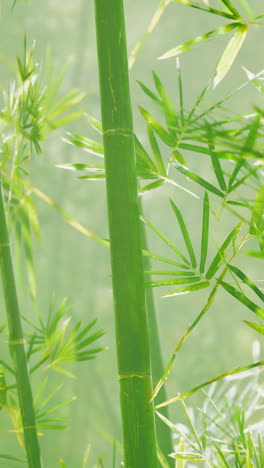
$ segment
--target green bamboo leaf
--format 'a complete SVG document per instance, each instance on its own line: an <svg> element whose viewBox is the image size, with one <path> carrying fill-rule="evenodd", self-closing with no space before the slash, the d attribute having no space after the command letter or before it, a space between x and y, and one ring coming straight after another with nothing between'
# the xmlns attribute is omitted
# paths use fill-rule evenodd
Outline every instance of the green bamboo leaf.
<svg viewBox="0 0 264 468"><path fill-rule="evenodd" d="M68 170L77 171L81 171L86 170L90 172L104 172L105 168L104 166L93 165L89 165L81 163L66 163L64 164L56 165L56 167L61 168Z"/></svg>
<svg viewBox="0 0 264 468"><path fill-rule="evenodd" d="M237 29L232 38L229 42L217 66L216 73L214 80L214 88L221 82L226 75L230 69L242 46L247 34L248 28L248 24L241 24L237 23Z"/></svg>
<svg viewBox="0 0 264 468"><path fill-rule="evenodd" d="M191 267L183 264L180 264L170 259L168 259L162 256L157 255L153 253L143 249L142 252L144 256L147 256L154 259L162 262L168 264L176 266L180 268L187 269L187 270Z"/></svg>
<svg viewBox="0 0 264 468"><path fill-rule="evenodd" d="M146 110L141 106L139 106L139 109L142 115L146 121L160 138L164 143L173 148L176 144L176 135L171 133L167 133L166 131L154 116L153 116Z"/></svg>
<svg viewBox="0 0 264 468"><path fill-rule="evenodd" d="M158 170L156 166L141 143L137 137L136 135L135 138L135 146L137 161L137 163L139 163L145 167L151 172L158 173Z"/></svg>
<svg viewBox="0 0 264 468"><path fill-rule="evenodd" d="M186 294L204 289L210 286L210 282L208 281L204 281L202 282L181 288L178 289L162 296L162 297L166 297L179 295Z"/></svg>
<svg viewBox="0 0 264 468"><path fill-rule="evenodd" d="M194 276L195 274L194 272L190 271L179 271L181 270L176 271L172 270L168 271L160 270L149 270L145 271L145 274L154 275L166 275L171 276L169 275L180 276Z"/></svg>
<svg viewBox="0 0 264 468"><path fill-rule="evenodd" d="M209 148L202 146L186 143L180 143L179 146L179 148L184 149L195 152L195 153L202 154L211 155Z"/></svg>
<svg viewBox="0 0 264 468"><path fill-rule="evenodd" d="M140 81L137 80L137 82L145 94L149 97L157 104L161 106L162 106L162 101L145 85Z"/></svg>
<svg viewBox="0 0 264 468"><path fill-rule="evenodd" d="M162 100L162 104L161 105L164 112L165 117L168 128L169 129L177 129L179 126L178 118L173 106L172 102L171 102L161 81L157 74L153 71L153 76L156 88Z"/></svg>
<svg viewBox="0 0 264 468"><path fill-rule="evenodd" d="M186 247L188 251L191 262L192 267L196 269L197 264L194 251L188 231L181 214L180 211L172 200L170 198L170 202L174 212L177 218L186 246Z"/></svg>
<svg viewBox="0 0 264 468"><path fill-rule="evenodd" d="M75 111L77 112L72 112L65 116L52 121L48 121L48 125L54 130L62 127L67 125L72 122L78 119L83 116L83 111Z"/></svg>
<svg viewBox="0 0 264 468"><path fill-rule="evenodd" d="M174 150L171 155L171 158L172 156L175 160L177 164L178 163L186 167L187 167L187 164L181 153L177 150Z"/></svg>
<svg viewBox="0 0 264 468"><path fill-rule="evenodd" d="M218 154L215 150L215 146L214 146L212 130L207 122L206 123L206 129L208 140L208 146L211 154L210 154L213 167L214 171L215 174L220 187L225 193L226 190L226 185L222 168L220 162Z"/></svg>
<svg viewBox="0 0 264 468"><path fill-rule="evenodd" d="M238 268L232 265L228 265L229 269L234 273L241 279L243 283L250 287L258 296L264 303L264 294L248 277Z"/></svg>
<svg viewBox="0 0 264 468"><path fill-rule="evenodd" d="M239 223L230 233L225 240L212 261L206 274L206 278L211 279L216 273L220 266L223 261L226 251L231 242L233 242L237 236L241 228L242 224L243 223Z"/></svg>
<svg viewBox="0 0 264 468"><path fill-rule="evenodd" d="M223 281L220 281L220 283L224 288L224 289L248 308L253 311L256 315L263 319L264 319L264 310L253 302L242 293L232 286L227 283Z"/></svg>
<svg viewBox="0 0 264 468"><path fill-rule="evenodd" d="M179 164L175 164L176 169L187 177L189 178L207 190L222 198L224 198L224 193L222 192L210 183L196 174L190 171L184 166L178 163Z"/></svg>
<svg viewBox="0 0 264 468"><path fill-rule="evenodd" d="M168 246L169 247L176 252L179 257L180 257L189 267L190 263L187 259L177 248L172 242L155 227L152 223L145 218L141 216L140 219L157 234Z"/></svg>
<svg viewBox="0 0 264 468"><path fill-rule="evenodd" d="M90 115L86 113L84 113L84 115L90 123L92 127L96 130L101 134L103 134L102 125L102 123Z"/></svg>
<svg viewBox="0 0 264 468"><path fill-rule="evenodd" d="M243 9L248 16L249 18L253 20L255 18L255 14L251 6L248 2L247 0L238 0L238 4L239 3L241 8Z"/></svg>
<svg viewBox="0 0 264 468"><path fill-rule="evenodd" d="M170 456L177 460L181 460L193 462L205 462L206 460L206 459L201 457L199 454L195 454L191 452L184 452L182 453L178 452L176 453L172 453Z"/></svg>
<svg viewBox="0 0 264 468"><path fill-rule="evenodd" d="M146 282L145 285L147 287L157 287L173 285L178 285L191 283L195 283L199 282L201 278L198 276L195 276L191 277L186 277L171 279L162 280L156 281Z"/></svg>
<svg viewBox="0 0 264 468"><path fill-rule="evenodd" d="M264 251L246 251L245 254L253 257L263 259L264 257Z"/></svg>
<svg viewBox="0 0 264 468"><path fill-rule="evenodd" d="M142 194L148 191L150 191L156 189L160 187L164 184L164 180L158 180L143 187L139 190L139 194Z"/></svg>
<svg viewBox="0 0 264 468"><path fill-rule="evenodd" d="M241 15L240 14L233 5L231 1L229 0L220 0L227 8L237 19L241 18Z"/></svg>
<svg viewBox="0 0 264 468"><path fill-rule="evenodd" d="M105 174L93 174L95 175L90 175L78 176L78 179L83 180L88 180L92 181L100 179L105 179Z"/></svg>
<svg viewBox="0 0 264 468"><path fill-rule="evenodd" d="M4 460L13 461L26 464L26 460L21 458L16 457L8 454L1 454L0 452L0 458Z"/></svg>
<svg viewBox="0 0 264 468"><path fill-rule="evenodd" d="M150 124L147 125L148 135L149 139L156 163L158 169L158 173L162 175L162 176L166 176L166 172L161 153L156 139L154 133Z"/></svg>
<svg viewBox="0 0 264 468"><path fill-rule="evenodd" d="M257 324L247 321L244 320L243 322L245 323L253 329L260 333L260 334L264 335L264 325L261 325Z"/></svg>
<svg viewBox="0 0 264 468"><path fill-rule="evenodd" d="M258 232L263 232L264 230L264 184L262 184L259 188L257 193L253 207L251 220L250 225L250 234L255 234Z"/></svg>
<svg viewBox="0 0 264 468"><path fill-rule="evenodd" d="M196 9L210 13L230 19L235 19L236 15L229 13L227 13L224 11L213 8L208 5L209 2L205 2L208 4L205 6L201 5L194 1L188 0L172 0L176 3L179 3Z"/></svg>
<svg viewBox="0 0 264 468"><path fill-rule="evenodd" d="M200 272L203 273L204 271L208 248L209 226L210 210L210 206L208 194L209 193L205 192L203 203L203 215L202 228L201 249L200 268Z"/></svg>
<svg viewBox="0 0 264 468"><path fill-rule="evenodd" d="M184 52L189 50L194 46L199 43L212 37L222 35L227 33L236 28L241 24L239 23L235 22L229 24L210 31L208 33L198 36L197 37L178 46L177 47L170 50L158 58L159 59L161 60L177 56Z"/></svg>
<svg viewBox="0 0 264 468"><path fill-rule="evenodd" d="M104 149L103 145L85 137L83 137L79 135L67 132L68 137L63 140L68 143L83 149L85 151L98 156L103 157L104 153Z"/></svg>
<svg viewBox="0 0 264 468"><path fill-rule="evenodd" d="M178 77L178 84L179 96L180 112L181 124L183 127L185 119L184 118L184 108L183 91L182 76L181 72L180 59L178 56L176 59L176 66Z"/></svg>
<svg viewBox="0 0 264 468"><path fill-rule="evenodd" d="M247 371L254 368L260 367L264 365L264 361L261 361L254 363L247 366L241 367L236 368L232 370L218 376L199 385L184 393L180 394L175 397L155 406L155 410L162 407L167 406L177 401L186 399L188 397L194 394L201 389L213 383L223 379L226 377Z"/></svg>

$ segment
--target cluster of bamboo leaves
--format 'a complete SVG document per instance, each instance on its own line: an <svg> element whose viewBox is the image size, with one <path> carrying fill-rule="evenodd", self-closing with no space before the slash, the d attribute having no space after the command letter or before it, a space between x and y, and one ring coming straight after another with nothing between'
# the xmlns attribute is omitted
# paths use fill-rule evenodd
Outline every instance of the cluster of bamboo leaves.
<svg viewBox="0 0 264 468"><path fill-rule="evenodd" d="M171 455L176 459L176 468L190 468L199 465L214 468L244 467L249 468L254 467L259 468L263 466L264 459L263 422L263 372L259 369L255 369L238 376L227 377L219 383L212 384L207 391L203 390L203 400L198 408L189 407L185 402L184 398L179 400L179 405L183 408L184 420L175 424L159 414L160 418L169 426L175 437L175 453Z"/></svg>
<svg viewBox="0 0 264 468"><path fill-rule="evenodd" d="M8 221L9 239L14 239L16 264L21 267L25 259L27 275L26 285L34 307L36 320L22 313L24 324L24 348L29 375L32 382L39 375L43 376L43 382L34 397L34 406L36 426L39 434L48 429L67 429L66 419L55 414L62 407L70 402L75 398L53 403L53 399L58 397L62 384L51 391L47 384L51 370L62 373L67 376L74 376L64 366L70 363L94 359L103 348L93 345L103 334L103 330L95 330L96 319L84 326L81 321L74 322L69 312L72 306L65 298L58 306L52 298L46 321L43 319L37 303L38 299L32 242L33 235L40 241L41 231L33 196L34 193L61 212L68 222L85 234L89 233L46 195L31 186L28 170L31 158L42 153L42 143L50 131L55 130L82 116L82 111L72 111L72 108L81 102L84 96L78 89L74 89L62 97L57 97L65 72L55 73L47 68L46 83L41 77L33 53L35 48L28 49L25 37L23 57L17 57L17 73L8 90L3 90L3 104L0 116L0 151L1 155L0 172L6 208L6 217ZM24 423L18 396L24 390L17 387L17 369L11 345L9 359L1 356L0 365L1 370L0 409L7 412L22 452L29 453L23 437ZM0 329L2 345L8 347L10 331L15 315L9 310L8 321L3 322ZM20 458L0 452L0 459L4 462L25 462L23 456Z"/></svg>

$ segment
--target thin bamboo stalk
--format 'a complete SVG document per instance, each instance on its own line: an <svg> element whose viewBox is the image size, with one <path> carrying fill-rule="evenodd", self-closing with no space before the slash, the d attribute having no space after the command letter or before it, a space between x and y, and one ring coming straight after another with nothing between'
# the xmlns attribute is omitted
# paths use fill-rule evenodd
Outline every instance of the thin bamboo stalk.
<svg viewBox="0 0 264 468"><path fill-rule="evenodd" d="M150 345L151 367L154 388L156 386L164 372L164 368L159 333L158 321L155 304L155 301L152 288L147 288L145 292L150 338ZM175 464L174 460L167 455L173 452L172 434L170 428L162 422L158 416L156 416L156 426L157 440L160 448L165 457L168 464L171 468L174 468ZM164 384L155 400L155 406L167 400L166 386ZM148 250L147 239L145 225L141 223L142 241L142 247L146 250ZM145 256L144 259L144 266L145 270L150 270L151 268L149 257ZM169 411L168 407L163 407L160 412L169 420ZM143 210L141 200L139 204L141 214ZM150 279L148 276L147 278L148 282Z"/></svg>
<svg viewBox="0 0 264 468"><path fill-rule="evenodd" d="M2 188L0 183L0 264L6 307L9 331L9 341L11 356L13 360L20 408L23 426L25 446L29 468L41 468L42 466L38 439L35 420L35 416L32 393L30 382L24 345L24 340L17 294L11 254L9 235L7 227Z"/></svg>
<svg viewBox="0 0 264 468"><path fill-rule="evenodd" d="M150 403L152 383L151 378L149 341L145 302L144 277L138 202L133 126L128 73L128 67L123 5L123 0L96 0L95 4L101 103L104 138L108 215L111 251L112 275L115 310L116 338L120 391L120 398L123 430L125 468L157 468L157 459L154 414L153 407Z"/></svg>

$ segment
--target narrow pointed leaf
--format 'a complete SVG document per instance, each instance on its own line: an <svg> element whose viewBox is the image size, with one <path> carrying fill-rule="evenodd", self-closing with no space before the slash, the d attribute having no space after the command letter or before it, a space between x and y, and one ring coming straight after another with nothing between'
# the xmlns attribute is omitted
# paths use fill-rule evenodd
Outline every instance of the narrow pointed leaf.
<svg viewBox="0 0 264 468"><path fill-rule="evenodd" d="M103 132L102 127L102 123L90 115L86 113L84 115L90 123L92 127L98 131L101 135Z"/></svg>
<svg viewBox="0 0 264 468"><path fill-rule="evenodd" d="M231 19L235 19L235 18L234 14L228 13L224 11L213 8L209 6L202 6L202 5L195 2L196 1L184 0L172 0L176 3L179 3L199 10L214 14L218 16L220 16Z"/></svg>
<svg viewBox="0 0 264 468"><path fill-rule="evenodd" d="M264 325L261 325L257 324L247 321L244 320L244 324L245 323L253 329L260 333L260 334L264 335Z"/></svg>
<svg viewBox="0 0 264 468"><path fill-rule="evenodd" d="M232 265L229 265L229 267L233 273L234 273L242 280L244 284L248 285L258 296L264 303L264 294L248 277L238 268Z"/></svg>
<svg viewBox="0 0 264 468"><path fill-rule="evenodd" d="M209 226L210 207L208 194L209 193L205 192L203 203L203 215L202 228L201 249L200 268L200 272L203 273L204 271L208 248Z"/></svg>
<svg viewBox="0 0 264 468"><path fill-rule="evenodd" d="M162 101L145 85L140 81L137 80L137 82L145 94L153 100L157 104L161 106L162 105Z"/></svg>
<svg viewBox="0 0 264 468"><path fill-rule="evenodd" d="M230 233L225 240L210 265L208 270L206 274L206 278L211 279L216 273L224 259L225 253L228 247L232 241L234 241L239 232L241 228L241 223L239 223Z"/></svg>
<svg viewBox="0 0 264 468"><path fill-rule="evenodd" d="M250 225L250 234L257 234L255 233L259 231L262 232L264 231L264 184L262 184L259 188L259 189L256 195L255 201L253 207L251 220Z"/></svg>
<svg viewBox="0 0 264 468"><path fill-rule="evenodd" d="M209 145L208 144L211 155L211 159L214 171L215 174L220 187L225 193L226 190L226 185L223 172L222 169L219 158L214 146L212 130L206 121L206 127Z"/></svg>
<svg viewBox="0 0 264 468"><path fill-rule="evenodd" d="M199 385L195 387L189 391L178 395L177 396L158 405L154 407L157 409L166 406L167 406L177 401L186 399L188 397L194 394L201 389L215 382L223 379L226 377L240 373L255 368L260 367L264 365L264 361L260 361L255 363L254 363L247 366L236 368L232 370L218 376Z"/></svg>
<svg viewBox="0 0 264 468"><path fill-rule="evenodd" d="M143 107L139 106L139 109L142 115L146 121L151 126L154 131L160 138L164 143L173 148L176 144L176 135L167 132L163 127L157 120L157 119L148 112Z"/></svg>
<svg viewBox="0 0 264 468"><path fill-rule="evenodd" d="M180 276L186 276L184 277L190 276L194 276L195 274L194 272L190 271L179 271L181 270L176 271L172 270L168 271L160 270L151 270L149 271L145 271L145 274L151 275L155 275Z"/></svg>
<svg viewBox="0 0 264 468"><path fill-rule="evenodd" d="M207 190L222 198L224 198L224 193L222 192L210 183L196 174L190 171L184 166L180 164L175 165L175 166L177 170L182 173L187 177L194 181Z"/></svg>
<svg viewBox="0 0 264 468"><path fill-rule="evenodd" d="M145 218L141 216L141 220L155 232L168 246L169 247L176 252L179 257L188 265L190 265L190 263L187 259L177 248L168 238L164 235L149 221Z"/></svg>
<svg viewBox="0 0 264 468"><path fill-rule="evenodd" d="M180 211L172 200L170 198L170 202L176 216L181 229L182 233L189 255L191 262L192 267L196 269L196 265L197 265L194 251L188 231L181 214Z"/></svg>
<svg viewBox="0 0 264 468"><path fill-rule="evenodd" d="M161 60L177 56L182 53L189 50L194 46L199 43L212 37L225 34L234 29L238 27L239 23L234 22L216 29L212 30L205 34L201 35L178 46L177 47L170 50L158 58Z"/></svg>
<svg viewBox="0 0 264 468"><path fill-rule="evenodd" d="M196 283L200 281L200 277L198 276L195 276L191 277L186 277L178 278L172 279L174 278L169 279L156 281L146 282L145 285L147 287L157 287L173 285L178 285L192 283Z"/></svg>
<svg viewBox="0 0 264 468"><path fill-rule="evenodd" d="M253 302L242 293L235 288L229 284L223 281L219 282L224 288L230 294L238 300L244 305L251 310L258 316L263 319L264 319L264 310Z"/></svg>
<svg viewBox="0 0 264 468"><path fill-rule="evenodd" d="M162 108L163 108L166 121L167 125L169 129L173 129L178 128L179 124L177 115L175 111L172 103L169 98L165 89L160 79L157 74L153 71L153 76L154 80L157 90L159 93L162 100Z"/></svg>
<svg viewBox="0 0 264 468"><path fill-rule="evenodd" d="M229 0L220 0L228 9L236 18L241 18L240 14L233 5L231 1Z"/></svg>
<svg viewBox="0 0 264 468"><path fill-rule="evenodd" d="M184 265L185 264L180 264L170 259L168 259L162 256L160 256L146 250L144 250L142 251L144 256L148 256L149 257L167 264L170 264L178 267L181 268L189 270L190 266Z"/></svg>
<svg viewBox="0 0 264 468"><path fill-rule="evenodd" d="M248 24L239 24L237 30L227 46L217 66L216 73L214 80L214 88L221 82L226 75L230 69L242 46L247 34L248 28Z"/></svg>
<svg viewBox="0 0 264 468"><path fill-rule="evenodd" d="M151 126L149 125L147 126L149 139L153 153L158 170L158 171L162 176L166 176L166 172L161 153L155 136Z"/></svg>
<svg viewBox="0 0 264 468"><path fill-rule="evenodd" d="M210 282L204 281L202 282L181 288L178 289L162 296L162 297L166 297L179 295L186 294L204 289L210 286Z"/></svg>
<svg viewBox="0 0 264 468"><path fill-rule="evenodd" d="M95 141L79 135L71 133L67 133L68 137L68 138L63 141L67 141L66 142L83 149L83 150L95 155L102 157L103 157L104 153L104 149L103 145Z"/></svg>

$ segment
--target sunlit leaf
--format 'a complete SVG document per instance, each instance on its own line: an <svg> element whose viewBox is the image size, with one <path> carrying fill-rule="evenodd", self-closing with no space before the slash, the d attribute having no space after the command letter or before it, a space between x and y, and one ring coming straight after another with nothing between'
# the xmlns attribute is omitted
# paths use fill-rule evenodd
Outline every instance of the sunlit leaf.
<svg viewBox="0 0 264 468"><path fill-rule="evenodd" d="M171 292L164 295L161 297L169 297L179 295L188 294L192 292L199 291L206 288L210 286L210 282L208 281L203 281L196 284L192 284L189 286L183 287Z"/></svg>
<svg viewBox="0 0 264 468"><path fill-rule="evenodd" d="M182 400L194 394L201 389L213 383L214 382L221 380L226 377L240 373L252 369L263 366L264 365L264 361L260 361L255 363L254 363L247 366L241 367L236 368L218 376L199 385L184 393L180 394L175 397L155 406L156 409L166 406L167 406L177 401Z"/></svg>
<svg viewBox="0 0 264 468"><path fill-rule="evenodd" d="M216 73L214 80L214 87L216 87L223 79L226 75L230 69L242 46L247 34L248 28L248 24L239 24L237 29L227 46L217 66Z"/></svg>
<svg viewBox="0 0 264 468"><path fill-rule="evenodd" d="M264 325L261 325L257 324L247 321L244 320L244 324L245 323L253 329L259 333L263 335L264 335Z"/></svg>
<svg viewBox="0 0 264 468"><path fill-rule="evenodd" d="M184 52L189 50L194 46L199 43L212 37L221 35L225 34L238 27L240 24L236 22L229 24L210 31L209 32L199 36L178 46L177 47L170 50L158 58L161 60L169 58L174 57Z"/></svg>

